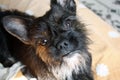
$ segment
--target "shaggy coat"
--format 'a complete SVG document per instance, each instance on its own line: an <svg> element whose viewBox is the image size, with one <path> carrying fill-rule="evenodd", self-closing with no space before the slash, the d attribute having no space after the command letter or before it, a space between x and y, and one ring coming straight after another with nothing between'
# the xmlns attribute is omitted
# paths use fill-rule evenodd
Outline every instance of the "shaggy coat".
<svg viewBox="0 0 120 80"><path fill-rule="evenodd" d="M17 61L21 61L26 67L34 77L35 77L39 80L93 80L91 69L91 61L92 61L90 53L88 51L88 42L89 42L84 24L83 24L79 21L78 20L76 16L76 5L74 1L75 0L51 0L51 8L44 16L36 18L37 17L27 15L27 14L15 10L9 11L11 10L5 11L0 10L0 62L1 62L6 66L10 66L16 62Z"/></svg>

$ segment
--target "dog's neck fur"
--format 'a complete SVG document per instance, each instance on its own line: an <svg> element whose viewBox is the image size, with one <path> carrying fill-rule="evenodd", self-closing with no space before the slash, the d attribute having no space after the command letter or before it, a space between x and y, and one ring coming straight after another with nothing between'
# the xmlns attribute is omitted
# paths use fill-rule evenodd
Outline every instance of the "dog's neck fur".
<svg viewBox="0 0 120 80"><path fill-rule="evenodd" d="M83 57L83 56L80 55L80 53L73 53L75 54L71 56L73 57L65 57L63 63L60 65L62 66L52 67L52 72L54 76L55 76L57 80L67 80L65 79L69 80L73 80L73 76L72 78L73 74L73 72L76 74L83 73L84 73L84 72L86 68L86 62Z"/></svg>

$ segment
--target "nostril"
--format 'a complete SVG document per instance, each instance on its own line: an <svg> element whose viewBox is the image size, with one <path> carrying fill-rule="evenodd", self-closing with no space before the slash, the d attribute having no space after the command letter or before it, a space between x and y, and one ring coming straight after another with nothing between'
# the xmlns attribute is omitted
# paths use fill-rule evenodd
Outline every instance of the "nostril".
<svg viewBox="0 0 120 80"><path fill-rule="evenodd" d="M69 43L67 41L63 41L59 43L57 47L59 49L63 50L68 49Z"/></svg>
<svg viewBox="0 0 120 80"><path fill-rule="evenodd" d="M62 45L59 44L57 47L57 49L61 50L63 48Z"/></svg>
<svg viewBox="0 0 120 80"><path fill-rule="evenodd" d="M64 45L67 46L68 46L68 43L65 42Z"/></svg>
<svg viewBox="0 0 120 80"><path fill-rule="evenodd" d="M60 49L64 48L60 45L59 48Z"/></svg>

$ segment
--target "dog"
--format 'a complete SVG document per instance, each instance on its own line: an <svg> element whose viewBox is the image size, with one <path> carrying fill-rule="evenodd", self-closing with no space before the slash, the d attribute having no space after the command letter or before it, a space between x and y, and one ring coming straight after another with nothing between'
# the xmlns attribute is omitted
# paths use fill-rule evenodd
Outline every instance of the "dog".
<svg viewBox="0 0 120 80"><path fill-rule="evenodd" d="M51 6L51 8L45 15L41 17L37 17L37 18L15 10L0 11L0 62L1 62L6 66L10 66L16 62L20 60L22 64L26 65L26 67L34 77L35 77L39 80L93 80L93 77L91 67L92 60L90 52L88 50L89 39L87 36L87 32L84 24L77 19L76 12L76 4L74 0L51 0L50 8Z"/></svg>

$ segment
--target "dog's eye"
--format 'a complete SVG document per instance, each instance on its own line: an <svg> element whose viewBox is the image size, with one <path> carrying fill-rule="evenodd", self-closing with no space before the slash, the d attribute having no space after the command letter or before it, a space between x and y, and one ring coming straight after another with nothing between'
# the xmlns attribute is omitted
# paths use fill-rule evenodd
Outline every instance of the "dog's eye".
<svg viewBox="0 0 120 80"><path fill-rule="evenodd" d="M66 21L66 26L70 27L71 23L71 21L69 20Z"/></svg>
<svg viewBox="0 0 120 80"><path fill-rule="evenodd" d="M69 30L71 26L71 19L70 21L69 19L65 21L64 24L64 30Z"/></svg>
<svg viewBox="0 0 120 80"><path fill-rule="evenodd" d="M47 44L48 40L46 39L41 39L36 43L39 45L43 45L43 46Z"/></svg>
<svg viewBox="0 0 120 80"><path fill-rule="evenodd" d="M41 41L41 45L46 45L47 44L47 40L45 39L44 39Z"/></svg>

